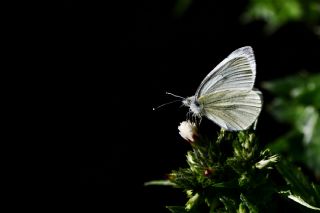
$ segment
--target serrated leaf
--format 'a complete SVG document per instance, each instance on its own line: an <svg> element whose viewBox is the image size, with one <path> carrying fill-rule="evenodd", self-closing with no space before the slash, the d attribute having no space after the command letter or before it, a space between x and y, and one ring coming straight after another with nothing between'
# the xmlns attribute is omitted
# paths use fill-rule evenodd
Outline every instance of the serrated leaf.
<svg viewBox="0 0 320 213"><path fill-rule="evenodd" d="M309 182L307 178L301 171L301 170L291 165L287 162L283 160L277 165L277 169L283 177L287 183L289 188L289 190L287 196L292 195L293 195L302 199L302 200L310 205L315 206L319 206L320 204L320 199L319 192L317 186ZM285 193L282 191L278 192L281 193Z"/></svg>
<svg viewBox="0 0 320 213"><path fill-rule="evenodd" d="M250 213L256 213L258 212L258 208L253 204L250 202L249 201L244 194L240 194L240 200L245 204L248 209L249 209Z"/></svg>
<svg viewBox="0 0 320 213"><path fill-rule="evenodd" d="M320 211L320 208L313 206L309 204L300 197L298 196L292 195L290 195L287 197L302 205L306 207L311 209Z"/></svg>
<svg viewBox="0 0 320 213"><path fill-rule="evenodd" d="M197 193L194 195L187 201L185 209L188 210L192 209L197 203L197 202L199 198L199 194Z"/></svg>

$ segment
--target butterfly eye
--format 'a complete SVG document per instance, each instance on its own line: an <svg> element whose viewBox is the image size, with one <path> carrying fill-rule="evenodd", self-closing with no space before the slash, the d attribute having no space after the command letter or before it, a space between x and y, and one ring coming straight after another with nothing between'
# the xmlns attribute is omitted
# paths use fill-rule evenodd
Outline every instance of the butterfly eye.
<svg viewBox="0 0 320 213"><path fill-rule="evenodd" d="M198 101L195 101L194 103L198 108L200 105Z"/></svg>

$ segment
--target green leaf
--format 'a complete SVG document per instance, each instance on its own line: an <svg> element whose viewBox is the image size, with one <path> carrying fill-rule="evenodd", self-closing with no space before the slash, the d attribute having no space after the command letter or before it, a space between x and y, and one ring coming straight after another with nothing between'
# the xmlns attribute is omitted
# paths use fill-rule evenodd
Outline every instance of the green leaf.
<svg viewBox="0 0 320 213"><path fill-rule="evenodd" d="M152 180L154 181L149 181L143 184L146 186L156 185L165 186L175 186L177 185L169 180Z"/></svg>
<svg viewBox="0 0 320 213"><path fill-rule="evenodd" d="M304 73L302 74L296 75L281 79L275 80L271 82L264 83L264 88L273 93L276 97L273 102L269 106L269 111L279 122L288 124L292 127L288 132L278 138L269 146L273 152L279 152L290 157L296 162L302 163L314 172L316 176L320 174L320 112L320 74L308 74Z"/></svg>
<svg viewBox="0 0 320 213"><path fill-rule="evenodd" d="M223 203L226 211L231 213L232 212L236 212L236 201L231 198L225 196L221 196L219 200Z"/></svg>
<svg viewBox="0 0 320 213"><path fill-rule="evenodd" d="M319 112L312 106L306 106L298 117L295 123L296 127L298 130L298 131L302 133L304 137L303 136L303 141L305 144L309 144L311 141L313 137L314 131L315 133L315 128L318 121L319 116Z"/></svg>
<svg viewBox="0 0 320 213"><path fill-rule="evenodd" d="M248 212L245 204L244 203L240 203L239 207L237 211L237 213L247 213Z"/></svg>
<svg viewBox="0 0 320 213"><path fill-rule="evenodd" d="M242 204L246 204L244 205L249 209L250 213L256 213L258 212L258 208L250 202L248 200L244 194L241 194L240 196L240 200L244 203Z"/></svg>
<svg viewBox="0 0 320 213"><path fill-rule="evenodd" d="M283 177L287 183L288 189L289 190L287 195L292 195L296 198L295 202L298 198L302 200L309 205L313 206L318 207L320 206L320 189L317 185L310 183L306 176L303 174L301 170L288 163L287 161L283 160L276 166L279 172ZM282 189L279 193L283 193ZM293 197L290 197L290 199L293 199Z"/></svg>
<svg viewBox="0 0 320 213"><path fill-rule="evenodd" d="M297 202L302 205L306 207L311 209L320 211L320 208L313 206L304 201L301 197L293 195L290 195L287 197L295 201L296 202Z"/></svg>
<svg viewBox="0 0 320 213"><path fill-rule="evenodd" d="M316 26L320 18L319 8L319 2L316 0L311 0L307 1L301 0L250 0L247 10L243 13L243 20L246 22L251 22L255 20L264 20L266 23L266 30L269 32L273 32L282 26L290 22L296 21L300 21L304 22L308 25Z"/></svg>
<svg viewBox="0 0 320 213"><path fill-rule="evenodd" d="M318 121L316 125L315 126L312 138L310 143L305 146L305 151L303 157L304 157L304 161L308 167L312 169L315 173L316 176L320 176L320 130L320 119L318 119Z"/></svg>
<svg viewBox="0 0 320 213"><path fill-rule="evenodd" d="M199 199L199 194L197 193L194 195L187 201L185 209L188 210L192 210L190 209L194 208L197 203Z"/></svg>
<svg viewBox="0 0 320 213"><path fill-rule="evenodd" d="M274 80L270 82L264 82L262 85L263 88L277 96L278 98L283 99L287 101L291 101L294 103L299 103L302 105L312 105L319 109L320 105L319 100L320 102L320 74L313 74L301 73L296 75L290 76L283 78Z"/></svg>

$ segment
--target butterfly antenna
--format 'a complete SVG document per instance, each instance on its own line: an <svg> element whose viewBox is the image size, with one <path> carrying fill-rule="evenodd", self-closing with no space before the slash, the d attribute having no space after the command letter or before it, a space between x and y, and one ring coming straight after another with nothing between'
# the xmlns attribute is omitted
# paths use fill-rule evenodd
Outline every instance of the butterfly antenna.
<svg viewBox="0 0 320 213"><path fill-rule="evenodd" d="M179 100L175 100L167 103L165 103L157 107L153 108L153 110L156 110L166 105L176 102L181 101Z"/></svg>
<svg viewBox="0 0 320 213"><path fill-rule="evenodd" d="M182 99L186 99L184 97L177 95L176 95L172 93L166 92L166 94L171 95L175 97L181 98Z"/></svg>

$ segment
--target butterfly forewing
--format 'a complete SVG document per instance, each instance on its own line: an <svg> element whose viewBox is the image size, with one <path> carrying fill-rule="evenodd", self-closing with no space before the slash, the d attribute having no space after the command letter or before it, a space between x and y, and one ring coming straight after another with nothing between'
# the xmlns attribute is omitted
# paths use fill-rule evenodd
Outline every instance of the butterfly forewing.
<svg viewBox="0 0 320 213"><path fill-rule="evenodd" d="M261 106L262 102L261 97L256 91L237 91L221 91L207 94L202 96L198 99L200 103L203 107L202 112L207 118L213 121L222 127L228 130L240 130L247 129L257 118L261 110Z"/></svg>
<svg viewBox="0 0 320 213"><path fill-rule="evenodd" d="M198 88L195 95L197 98L205 94L208 94L212 92L228 90L251 90L254 84L256 72L256 66L252 48L248 46L249 47L243 47L238 49L233 52L210 72L202 82Z"/></svg>

